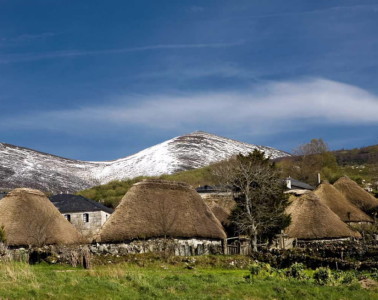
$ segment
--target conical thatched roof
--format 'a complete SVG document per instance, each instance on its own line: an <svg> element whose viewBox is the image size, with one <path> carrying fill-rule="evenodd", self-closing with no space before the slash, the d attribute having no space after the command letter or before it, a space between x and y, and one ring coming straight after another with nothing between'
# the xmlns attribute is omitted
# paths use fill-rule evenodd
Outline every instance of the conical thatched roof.
<svg viewBox="0 0 378 300"><path fill-rule="evenodd" d="M331 210L339 216L342 221L347 222L373 222L373 219L367 215L361 210L345 198L341 192L340 192L333 186L327 182L320 184L315 191L315 194L319 197L321 202L328 206Z"/></svg>
<svg viewBox="0 0 378 300"><path fill-rule="evenodd" d="M184 183L180 183L160 180L145 180L134 185L123 198L115 211L104 225L99 235L100 242L117 242L140 238L165 237L188 238L211 238L222 239L227 238L220 223L208 207L194 189Z"/></svg>
<svg viewBox="0 0 378 300"><path fill-rule="evenodd" d="M231 193L210 193L202 195L201 196L204 201L209 207L217 219L224 225L229 225L230 221L229 218L232 212L236 205L236 203Z"/></svg>
<svg viewBox="0 0 378 300"><path fill-rule="evenodd" d="M229 224L230 222L229 218L231 214L231 212L227 210L223 207L217 204L212 204L214 205L210 206L209 207L216 218L224 225Z"/></svg>
<svg viewBox="0 0 378 300"><path fill-rule="evenodd" d="M289 237L308 240L315 239L332 239L352 237L356 237L361 238L360 234L350 229L330 208L323 204L315 193L311 192L303 195L301 197L292 200L290 205L287 209L287 213L291 215L291 223L285 232Z"/></svg>
<svg viewBox="0 0 378 300"><path fill-rule="evenodd" d="M355 205L364 211L369 211L378 208L378 199L377 199L358 185L357 183L347 177L342 177L334 183L335 188L339 190L346 198L348 200Z"/></svg>
<svg viewBox="0 0 378 300"><path fill-rule="evenodd" d="M49 244L71 244L80 242L81 236L77 231L59 212L42 191L24 188L19 188L12 191L0 201L0 226L3 225L5 230L7 243L14 246L23 246L30 245L39 246Z"/></svg>

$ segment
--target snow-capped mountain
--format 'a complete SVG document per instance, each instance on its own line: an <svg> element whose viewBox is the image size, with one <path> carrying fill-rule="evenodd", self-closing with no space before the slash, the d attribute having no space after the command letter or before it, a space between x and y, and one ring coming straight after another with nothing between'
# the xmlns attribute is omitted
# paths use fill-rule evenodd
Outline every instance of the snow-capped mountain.
<svg viewBox="0 0 378 300"><path fill-rule="evenodd" d="M202 167L227 158L238 153L247 153L256 149L263 151L272 158L277 158L290 155L289 154L272 148L244 143L203 132L195 132L190 134L174 138L141 151L133 155L113 161L99 162L88 162L68 159L21 147L0 143L0 188L7 189L18 187L30 187L52 192L73 192L96 185L106 183L113 180L132 178L139 176L155 176L165 174L170 174L180 171Z"/></svg>

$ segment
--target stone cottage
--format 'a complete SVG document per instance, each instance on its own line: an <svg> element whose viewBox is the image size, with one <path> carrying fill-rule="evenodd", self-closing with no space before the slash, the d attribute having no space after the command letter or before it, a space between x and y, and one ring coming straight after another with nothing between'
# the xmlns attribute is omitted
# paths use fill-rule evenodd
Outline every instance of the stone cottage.
<svg viewBox="0 0 378 300"><path fill-rule="evenodd" d="M79 195L67 194L59 194L50 197L51 202L55 205L62 215L78 229L84 236L88 237L92 236L99 231L99 230L107 220L111 214L112 214L113 210L97 202Z"/></svg>

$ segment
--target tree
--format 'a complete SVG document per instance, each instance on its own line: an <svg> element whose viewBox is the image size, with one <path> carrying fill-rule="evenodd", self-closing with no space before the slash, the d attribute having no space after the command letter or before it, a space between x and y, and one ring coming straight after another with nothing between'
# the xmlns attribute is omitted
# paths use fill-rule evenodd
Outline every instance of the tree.
<svg viewBox="0 0 378 300"><path fill-rule="evenodd" d="M253 251L257 251L257 244L258 238L270 238L279 232L290 224L290 216L285 214L285 210L288 205L288 201L287 196L283 193L284 187L283 183L275 166L268 158L265 158L264 153L257 150L247 155L240 154L224 162L214 166L214 174L220 179L221 183L232 188L237 205L233 211L231 217L232 222L236 225L240 234L245 234L251 238L251 244Z"/></svg>
<svg viewBox="0 0 378 300"><path fill-rule="evenodd" d="M329 180L333 181L333 177L337 176L338 166L335 155L331 153L327 144L321 139L313 139L308 143L301 145L295 149L294 149L293 153L298 156L298 163L294 165L291 176L295 177L300 180L304 181L310 184L316 185L318 183L317 178L318 173Z"/></svg>
<svg viewBox="0 0 378 300"><path fill-rule="evenodd" d="M302 156L325 153L329 151L329 148L326 142L325 142L320 138L318 139L313 139L308 143L298 146L293 152L295 155Z"/></svg>

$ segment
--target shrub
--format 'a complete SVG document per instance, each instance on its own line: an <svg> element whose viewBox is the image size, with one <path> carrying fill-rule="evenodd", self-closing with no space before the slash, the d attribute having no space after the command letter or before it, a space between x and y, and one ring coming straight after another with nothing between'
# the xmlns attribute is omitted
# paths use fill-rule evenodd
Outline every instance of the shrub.
<svg viewBox="0 0 378 300"><path fill-rule="evenodd" d="M291 267L287 270L286 275L288 277L289 277L297 279L306 279L306 276L304 272L305 268L305 265L301 263L295 263L290 266Z"/></svg>
<svg viewBox="0 0 378 300"><path fill-rule="evenodd" d="M348 285L354 283L356 281L356 277L355 274L351 273L352 272L349 272L345 273L341 280L341 283L344 284Z"/></svg>
<svg viewBox="0 0 378 300"><path fill-rule="evenodd" d="M4 226L1 226L0 229L0 243L6 243L6 236Z"/></svg>
<svg viewBox="0 0 378 300"><path fill-rule="evenodd" d="M251 276L253 277L258 276L262 269L262 264L260 263L255 263L251 265L250 270Z"/></svg>
<svg viewBox="0 0 378 300"><path fill-rule="evenodd" d="M371 271L371 275L370 275L374 280L378 280L378 269L376 268L372 268Z"/></svg>
<svg viewBox="0 0 378 300"><path fill-rule="evenodd" d="M321 267L316 270L313 276L315 282L321 285L325 285L331 281L332 275L331 277L331 272L329 268L325 268Z"/></svg>

